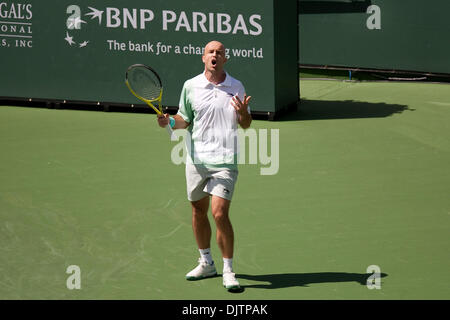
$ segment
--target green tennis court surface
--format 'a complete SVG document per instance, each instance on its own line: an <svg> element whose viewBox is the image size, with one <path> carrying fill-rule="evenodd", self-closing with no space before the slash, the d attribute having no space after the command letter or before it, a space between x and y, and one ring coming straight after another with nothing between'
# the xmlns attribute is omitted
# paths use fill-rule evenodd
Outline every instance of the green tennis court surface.
<svg viewBox="0 0 450 320"><path fill-rule="evenodd" d="M450 153L450 89L448 85L410 83L354 83L330 81L301 81L302 102L299 111L274 122L254 121L253 128L280 129L280 167L277 176L260 176L261 165L242 165L231 209L231 215L236 235L235 270L245 291L236 295L223 290L221 277L193 282L184 280L185 274L196 265L198 254L192 233L190 211L185 192L184 166L171 164L170 155L174 142L169 142L166 131L155 126L154 115L29 108L0 106L0 299L347 299L449 299ZM68 290L66 267L77 264L81 270L81 290ZM376 264L382 271L381 288L369 290L366 285L367 268ZM212 248L219 272L223 265L217 246L213 241Z"/></svg>

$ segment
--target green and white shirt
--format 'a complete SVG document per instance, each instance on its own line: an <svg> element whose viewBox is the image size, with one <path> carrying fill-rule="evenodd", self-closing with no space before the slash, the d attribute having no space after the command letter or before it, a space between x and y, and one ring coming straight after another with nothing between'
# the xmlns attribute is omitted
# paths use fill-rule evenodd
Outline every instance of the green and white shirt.
<svg viewBox="0 0 450 320"><path fill-rule="evenodd" d="M195 164L201 164L213 168L237 168L238 143L237 134L238 123L237 114L231 103L232 96L237 96L243 101L245 90L241 82L233 78L227 73L224 81L220 84L216 85L208 81L204 73L203 73L185 82L181 94L178 113L186 122L190 123L188 130L190 135L190 139L186 139L186 145L188 152L187 160Z"/></svg>

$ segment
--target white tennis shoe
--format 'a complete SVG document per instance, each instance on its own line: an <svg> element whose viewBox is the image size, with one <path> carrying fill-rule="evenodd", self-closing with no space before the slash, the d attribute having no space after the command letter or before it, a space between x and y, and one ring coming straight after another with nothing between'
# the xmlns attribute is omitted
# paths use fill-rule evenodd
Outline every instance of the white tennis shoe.
<svg viewBox="0 0 450 320"><path fill-rule="evenodd" d="M198 280L210 277L217 275L217 272L213 261L212 264L208 264L207 261L201 259L201 258L198 260L199 264L199 265L191 271L190 272L186 274L186 279L189 280Z"/></svg>
<svg viewBox="0 0 450 320"><path fill-rule="evenodd" d="M224 287L228 290L233 290L240 289L240 285L235 276L235 273L231 272L223 272L223 283Z"/></svg>

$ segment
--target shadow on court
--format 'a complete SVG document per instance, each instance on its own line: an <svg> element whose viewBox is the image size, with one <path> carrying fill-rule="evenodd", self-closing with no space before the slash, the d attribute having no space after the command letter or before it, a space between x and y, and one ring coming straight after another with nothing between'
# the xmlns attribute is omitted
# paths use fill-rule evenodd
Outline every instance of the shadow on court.
<svg viewBox="0 0 450 320"><path fill-rule="evenodd" d="M292 112L288 112L279 116L275 121L287 121L310 120L341 119L366 118L382 118L391 116L395 114L399 114L405 111L414 111L414 110L405 105L396 104L376 103L362 102L349 100L343 101L304 100L302 100L298 107L298 110Z"/></svg>
<svg viewBox="0 0 450 320"><path fill-rule="evenodd" d="M265 283L248 285L242 286L245 288L276 289L301 286L306 287L311 284L347 282L354 282L366 286L368 278L373 274L346 273L344 272L322 272L320 273L296 273L276 274L258 275L238 274L236 277L240 279L244 279L254 281L263 282ZM383 278L387 276L386 272L379 275Z"/></svg>

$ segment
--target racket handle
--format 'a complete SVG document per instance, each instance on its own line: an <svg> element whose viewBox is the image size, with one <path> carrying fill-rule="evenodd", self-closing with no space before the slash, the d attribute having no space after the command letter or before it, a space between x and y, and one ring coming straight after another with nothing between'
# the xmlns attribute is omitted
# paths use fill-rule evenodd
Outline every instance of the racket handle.
<svg viewBox="0 0 450 320"><path fill-rule="evenodd" d="M172 140L173 133L173 129L169 126L171 125L167 125L166 128L168 133Z"/></svg>

